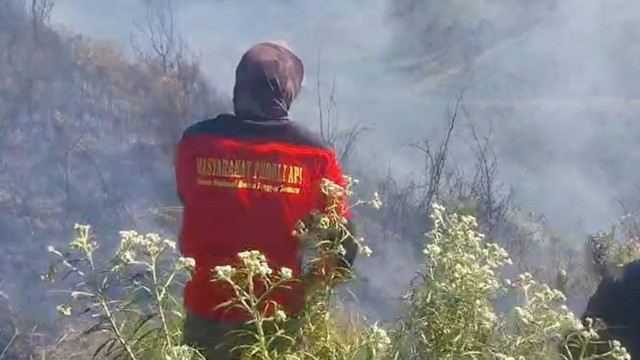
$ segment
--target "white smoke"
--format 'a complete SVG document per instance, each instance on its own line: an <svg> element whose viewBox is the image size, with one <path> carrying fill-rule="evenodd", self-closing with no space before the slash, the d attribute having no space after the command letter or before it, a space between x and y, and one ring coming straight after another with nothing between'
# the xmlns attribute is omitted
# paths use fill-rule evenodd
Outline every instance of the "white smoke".
<svg viewBox="0 0 640 360"><path fill-rule="evenodd" d="M632 0L465 1L375 0L335 1L233 1L175 0L174 5L176 21L183 36L200 55L206 73L221 92L231 94L235 65L244 51L255 42L285 39L305 63L306 76L303 93L292 109L294 119L315 127L318 119L316 84L320 56L323 95L327 97L335 78L339 123L345 126L356 123L374 126L376 130L361 142L363 167L384 173L389 165L399 177L419 171L415 155L399 149L402 144L426 138L438 139L446 124L447 108L454 103L461 88L467 85L463 123L471 121L485 132L492 125L502 181L517 187L516 202L548 216L551 225L560 233L576 235L603 229L621 213L620 199L632 207L640 197L640 188L635 184L640 174L640 127L635 121L640 105L640 73L636 64L640 54L639 25L634 17L640 6ZM54 9L53 22L69 29L128 47L134 20L142 20L145 4L128 0L60 0ZM464 166L473 162L471 150L460 130L452 146L456 160ZM393 15L395 4L406 12Z"/></svg>

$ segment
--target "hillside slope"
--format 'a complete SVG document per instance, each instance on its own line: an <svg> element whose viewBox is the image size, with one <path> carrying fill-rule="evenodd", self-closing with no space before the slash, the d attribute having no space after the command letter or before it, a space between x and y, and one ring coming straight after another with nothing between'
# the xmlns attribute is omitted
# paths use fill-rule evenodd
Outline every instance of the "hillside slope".
<svg viewBox="0 0 640 360"><path fill-rule="evenodd" d="M100 236L117 236L117 230L133 228L143 231L157 228L150 210L158 206L175 204L171 153L181 131L186 125L214 114L228 107L228 101L218 96L201 74L197 62L181 61L175 70L167 71L152 57L136 62L127 61L117 49L107 44L97 44L79 35L64 34L32 19L14 1L4 1L0 6L0 116L0 145L3 150L0 157L0 238L3 248L0 264L0 291L8 295L10 304L17 310L20 304L30 304L26 316L41 319L43 309L49 314L50 296L37 284L46 264L46 246L66 243L72 238L74 222L91 224Z"/></svg>

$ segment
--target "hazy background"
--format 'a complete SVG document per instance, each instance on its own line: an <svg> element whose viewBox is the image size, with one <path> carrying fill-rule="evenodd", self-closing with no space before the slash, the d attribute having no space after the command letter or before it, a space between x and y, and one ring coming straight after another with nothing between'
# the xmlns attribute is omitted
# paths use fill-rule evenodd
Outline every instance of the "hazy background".
<svg viewBox="0 0 640 360"><path fill-rule="evenodd" d="M253 43L271 39L286 39L306 64L305 89L293 111L294 119L316 126L318 59L321 54L323 90L326 96L335 78L340 124L365 123L376 127L362 142L359 153L367 165L384 172L390 163L396 174L412 173L412 154L399 146L445 129L447 108L452 106L463 86L470 84L465 94L466 113L465 122L472 121L486 133L491 126L503 181L516 187L519 204L548 216L551 225L563 234L579 234L604 228L623 211L616 199L623 199L630 207L639 193L636 184L640 125L636 125L640 73L635 67L639 52L637 15L640 5L631 1L564 0L560 1L432 1L402 0L394 2L382 0L328 1L228 1L174 0L175 19L183 36L200 56L206 74L223 95L231 91L235 66L242 53ZM58 0L52 16L53 22L73 31L128 46L134 22L144 16L143 1ZM461 125L454 148L458 161L464 163L469 148Z"/></svg>
<svg viewBox="0 0 640 360"><path fill-rule="evenodd" d="M23 8L30 0L0 0L0 157L0 343L10 341L14 329L1 326L26 317L30 327L54 318L57 299L39 279L49 262L48 245L66 246L73 235L73 223L91 224L102 247L100 257L119 242L117 230L156 231L175 239L176 223L158 214L161 207L177 204L170 153L188 121L202 120L229 106L235 67L243 52L259 41L285 39L306 64L304 90L293 108L292 118L318 129L318 79L325 108L335 80L335 118L344 130L355 124L373 127L361 140L348 169L366 177L361 185L371 191L388 172L396 180L416 178L425 170L421 153L406 145L425 139L436 143L444 138L452 108L464 88L464 97L450 147L449 164L467 172L462 180L473 183L478 155L469 130L472 124L481 137L488 136L498 161L498 180L516 191L508 212L490 234L513 254L518 271L530 271L538 278L552 284L561 265L577 280L567 292L570 307L579 314L595 285L584 250L585 234L607 229L623 213L640 211L639 160L640 125L636 121L640 108L640 21L640 4L632 1L562 0L392 0L310 1L172 0L177 29L198 56L207 81L202 80L196 66L179 69L189 94L166 79L156 62L125 62L112 47L94 43L103 40L130 55L134 21L145 22L145 0L56 0L50 22L59 33L34 27ZM351 284L361 301L359 310L376 318L391 318L397 299L419 267L424 230L428 229L424 204L405 203L403 186L388 197L398 202L375 213L358 213L362 233L371 243L375 256L355 263L362 286ZM484 189L471 194L466 185L438 198L455 207L468 200L487 201ZM530 210L547 217L548 224L526 213ZM555 235L578 238L561 244ZM479 221L488 219L486 209L479 209Z"/></svg>

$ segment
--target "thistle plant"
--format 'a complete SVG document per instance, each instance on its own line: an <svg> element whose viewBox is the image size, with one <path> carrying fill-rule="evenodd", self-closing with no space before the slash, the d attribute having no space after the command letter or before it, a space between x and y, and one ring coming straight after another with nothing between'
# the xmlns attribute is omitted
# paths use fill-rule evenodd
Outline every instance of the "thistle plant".
<svg viewBox="0 0 640 360"><path fill-rule="evenodd" d="M498 318L493 309L493 301L501 286L496 276L496 270L502 265L510 262L506 252L494 244L485 243L481 234L475 231L476 225L474 217L453 215L448 217L442 207L435 205L432 212L433 228L428 235L430 240L424 249L426 268L420 276L420 281L405 297L409 306L400 327L394 335L397 357L417 359L431 358L445 359L475 358L485 356L492 351L489 346L496 335Z"/></svg>
<svg viewBox="0 0 640 360"><path fill-rule="evenodd" d="M624 347L622 347L619 341L602 339L600 334L606 330L606 326L600 321L587 318L584 323L573 320L574 325L566 334L562 342L560 349L561 357L568 360L581 359L589 360L602 359L631 360L630 356Z"/></svg>
<svg viewBox="0 0 640 360"><path fill-rule="evenodd" d="M180 290L182 283L193 269L194 263L192 259L177 257L175 242L162 238L156 234L141 235L133 231L121 231L121 241L114 255L101 266L96 265L95 253L99 246L87 225L75 225L76 236L66 251L62 252L50 246L49 251L57 257L56 263L50 266L43 279L54 282L58 274L63 271L62 279L78 276L78 281L70 291L62 291L69 295L67 302L58 306L59 313L64 316L88 314L96 322L82 335L99 335L104 341L97 346L93 355L100 358L155 359L200 359L198 352L180 346L180 328L182 320L181 305L174 295Z"/></svg>
<svg viewBox="0 0 640 360"><path fill-rule="evenodd" d="M346 176L344 187L325 179L320 186L326 200L325 210L313 212L307 219L298 223L294 231L304 249L304 254L299 276L294 279L292 268L271 269L265 256L256 250L240 253L241 264L237 266L227 265L215 267L214 281L223 281L232 288L235 296L222 306L242 308L250 317L245 329L237 331L235 335L253 339L249 343L237 347L248 359L340 359L353 358L357 353L360 358L376 358L388 345L388 338L384 330L376 326L365 328L347 341L340 334L340 326L332 314L332 299L337 286L355 278L350 271L335 266L346 253L344 243L348 237L354 238L346 226L345 214L357 206L368 205L379 208L381 204L377 194L370 200L359 200L350 205L346 203L347 197L353 193L351 188L358 182ZM302 283L307 296L305 309L293 319L289 319L279 304L267 300L269 295L279 288L286 288L294 282ZM361 253L370 257L371 251L361 239L354 239Z"/></svg>
<svg viewBox="0 0 640 360"><path fill-rule="evenodd" d="M382 204L376 192L370 200L359 199L349 205L348 197L353 195L353 187L358 184L357 180L350 177L344 177L344 187L325 179L320 188L327 201L327 205L323 212L314 214L309 221L300 223L296 231L309 260L303 263L304 280L308 285L309 293L307 306L302 315L302 326L299 333L303 350L307 358L316 359L377 359L385 354L389 346L387 333L375 324L373 326L363 325L356 327L353 323L341 324L332 314L332 302L338 286L353 280L355 276L351 271L333 266L346 254L344 243L348 237L353 238L361 255L372 256L372 251L362 238L354 238L346 226L345 214L358 206L369 206L378 210ZM349 328L352 334L346 337L340 326Z"/></svg>
<svg viewBox="0 0 640 360"><path fill-rule="evenodd" d="M254 250L238 253L239 265L223 265L215 268L212 280L228 284L236 295L220 306L242 308L250 317L244 329L231 334L248 340L234 350L242 351L246 358L261 359L348 358L348 352L374 354L379 353L388 340L385 331L376 326L364 329L346 346L337 320L332 319L330 301L336 286L353 278L351 273L332 266L346 253L342 244L349 235L344 214L356 206L368 204L378 209L382 204L376 194L371 200L360 200L348 206L344 205L356 181L345 177L345 188L326 180L322 184L321 189L327 200L326 209L314 213L297 227L296 233L307 250L308 257L300 276L294 277L294 270L286 268L271 269L265 256ZM77 235L67 251L61 252L52 247L48 249L58 260L42 278L54 282L62 268L65 272L60 278L66 279L73 275L80 279L69 293L69 301L58 306L59 315L89 314L97 323L82 335L91 336L101 333L105 341L96 348L94 356L132 359L198 359L203 357L194 350L180 344L180 327L184 318L182 306L173 295L182 291L183 284L195 265L193 259L182 258L177 255L175 242L153 234L141 235L133 231L122 231L120 243L114 255L101 266L97 265L94 254L99 247L87 225L76 225ZM303 282L308 289L308 306L298 319L291 319L278 303L268 300L270 294L280 288L286 288L296 282ZM360 238L355 240L362 254L369 256L371 251ZM334 350L331 357L318 356L321 347ZM333 343L321 342L331 338ZM342 348L335 345L343 342Z"/></svg>
<svg viewBox="0 0 640 360"><path fill-rule="evenodd" d="M343 187L325 179L321 187L327 205L297 224L294 231L305 251L300 269L275 266L264 253L250 249L239 254L236 263L217 266L212 273L212 281L224 283L234 291L230 300L219 306L239 309L246 313L248 319L244 327L230 334L236 341L234 349L242 354L243 359L327 360L476 359L529 360L546 359L586 360L605 359L616 360L629 359L627 352L618 342L600 338L601 321L588 319L583 323L567 308L564 293L536 280L527 272L511 280L500 277L500 269L512 261L505 250L483 237L474 217L447 213L443 207L434 205L431 217L433 225L424 248L424 268L405 296L405 310L400 319L392 324L369 323L363 317L348 318L340 314L335 295L339 286L356 278L352 272L336 266L346 253L345 242L351 235L345 217L347 212L360 205L381 206L378 197L346 203L357 181L346 177ZM101 358L186 360L204 359L198 352L180 343L183 309L176 297L195 265L193 260L179 257L174 242L153 234L141 235L131 231L120 232L121 241L113 256L103 263L94 259L98 245L87 226L76 225L77 235L67 251L50 250L58 260L43 278L54 280L63 268L62 278L80 277L69 294L69 301L57 307L61 315L88 314L96 323L84 335L102 334L103 341L93 353ZM269 295L296 285L305 288L306 304L302 312L294 314L287 311ZM359 252L366 256L372 253L363 239L355 239ZM636 248L630 246L623 254L633 254Z"/></svg>
<svg viewBox="0 0 640 360"><path fill-rule="evenodd" d="M598 345L608 348L595 356L591 351L598 338L590 324L586 327L566 308L564 294L545 285L536 282L530 274L522 274L514 281L500 278L498 270L504 265L511 263L508 253L495 244L485 241L484 236L478 232L476 220L470 216L448 215L443 207L435 204L431 216L434 226L428 234L428 242L424 250L426 265L418 280L406 296L406 311L393 334L393 354L395 359L596 359L628 359L626 352L619 343L609 342ZM500 313L495 310L496 301L505 299L517 302L513 309Z"/></svg>
<svg viewBox="0 0 640 360"><path fill-rule="evenodd" d="M231 351L242 351L247 358L266 359L278 359L283 355L279 353L282 341L287 341L289 346L294 340L283 330L287 322L287 314L277 302L269 300L269 296L277 289L287 287L287 283L292 281L292 270L283 266L276 274L268 265L265 256L258 251L252 250L239 253L241 264L234 267L230 265L216 266L214 274L214 281L226 283L233 291L233 297L218 307L231 308L239 308L250 317L245 329L235 331L228 335L246 338L245 344L234 347Z"/></svg>

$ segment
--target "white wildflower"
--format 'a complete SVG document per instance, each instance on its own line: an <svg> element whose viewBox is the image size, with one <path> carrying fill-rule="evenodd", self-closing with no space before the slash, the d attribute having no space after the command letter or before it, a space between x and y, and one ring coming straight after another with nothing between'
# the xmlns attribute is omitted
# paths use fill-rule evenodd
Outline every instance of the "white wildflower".
<svg viewBox="0 0 640 360"><path fill-rule="evenodd" d="M322 180L321 185L321 189L324 194L335 197L342 197L346 194L345 189L334 182L325 178L325 179Z"/></svg>
<svg viewBox="0 0 640 360"><path fill-rule="evenodd" d="M167 248L174 250L176 249L176 242L171 240L166 239L166 240L163 241L163 245Z"/></svg>
<svg viewBox="0 0 640 360"><path fill-rule="evenodd" d="M70 316L71 314L71 306L70 306L66 304L61 304L56 307L58 313L62 316Z"/></svg>
<svg viewBox="0 0 640 360"><path fill-rule="evenodd" d="M216 266L214 269L216 273L217 278L220 279L230 279L235 273L235 269L229 265L226 265L222 266Z"/></svg>
<svg viewBox="0 0 640 360"><path fill-rule="evenodd" d="M193 271L195 268L196 263L194 259L193 258L185 257L180 257L177 262L177 266L179 269L183 269L189 271Z"/></svg>
<svg viewBox="0 0 640 360"><path fill-rule="evenodd" d="M279 310L276 311L274 315L274 320L277 322L283 322L287 320L287 316L285 312L279 309Z"/></svg>
<svg viewBox="0 0 640 360"><path fill-rule="evenodd" d="M257 250L252 250L250 251L245 251L238 254L238 256L243 262L244 267L249 271L255 274L259 274L263 276L271 275L273 271L267 264L265 256Z"/></svg>
<svg viewBox="0 0 640 360"><path fill-rule="evenodd" d="M62 253L57 250L52 246L48 246L47 251L48 249L48 252L55 254L61 257L64 257Z"/></svg>
<svg viewBox="0 0 640 360"><path fill-rule="evenodd" d="M240 252L237 256L246 263L249 262L260 262L265 261L265 257L259 251L255 250Z"/></svg>
<svg viewBox="0 0 640 360"><path fill-rule="evenodd" d="M371 333L372 342L377 351L383 352L391 345L391 341L385 330L379 327L377 323L372 326Z"/></svg>
<svg viewBox="0 0 640 360"><path fill-rule="evenodd" d="M380 199L378 192L375 192L372 200L369 201L369 205L375 209L378 210L382 207L382 202Z"/></svg>
<svg viewBox="0 0 640 360"><path fill-rule="evenodd" d="M263 276L267 276L272 274L272 270L266 263L262 262L260 264L259 262L256 270L258 270L256 272L261 275Z"/></svg>
<svg viewBox="0 0 640 360"><path fill-rule="evenodd" d="M318 227L323 229L327 229L330 227L331 223L329 217L325 215L326 216L322 216L318 221Z"/></svg>
<svg viewBox="0 0 640 360"><path fill-rule="evenodd" d="M288 279L292 278L292 270L286 267L282 267L280 270L280 275L282 279Z"/></svg>
<svg viewBox="0 0 640 360"><path fill-rule="evenodd" d="M135 252L131 251L132 250L128 250L121 253L120 258L121 262L126 265L135 262Z"/></svg>
<svg viewBox="0 0 640 360"><path fill-rule="evenodd" d="M156 244L161 242L161 236L155 233L150 233L146 235L146 239L147 238L149 242Z"/></svg>
<svg viewBox="0 0 640 360"><path fill-rule="evenodd" d="M195 357L197 353L197 350L189 346L185 345L177 345L172 347L165 353L164 358L166 360L178 360L187 359L198 358L200 357Z"/></svg>

